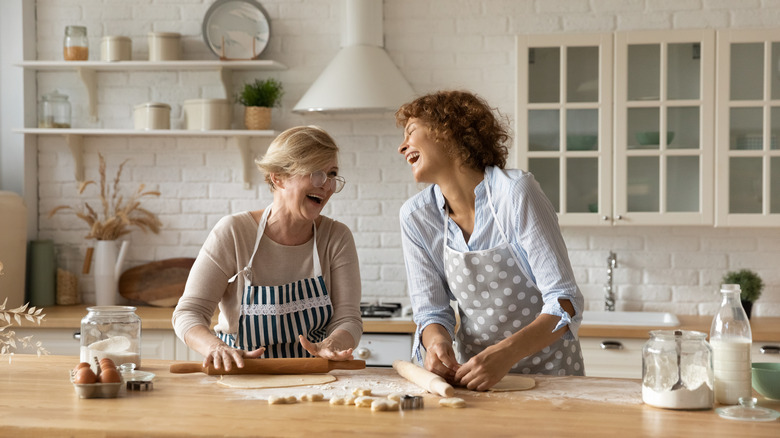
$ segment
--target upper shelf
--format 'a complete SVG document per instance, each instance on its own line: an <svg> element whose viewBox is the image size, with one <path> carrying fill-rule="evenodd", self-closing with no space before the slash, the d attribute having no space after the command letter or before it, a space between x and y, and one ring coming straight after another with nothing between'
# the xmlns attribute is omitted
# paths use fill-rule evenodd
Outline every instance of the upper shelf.
<svg viewBox="0 0 780 438"><path fill-rule="evenodd" d="M96 72L144 71L215 71L219 72L224 91L225 98L230 98L232 91L232 82L231 73L236 70L273 71L284 70L288 67L278 62L269 60L239 61L197 60L163 61L118 61L114 62L98 61L23 61L15 65L25 68L40 71L73 71L77 73L82 81L87 91L90 111L93 122L97 120L97 111Z"/></svg>
<svg viewBox="0 0 780 438"><path fill-rule="evenodd" d="M221 69L234 70L286 70L286 66L276 61L268 60L241 61L195 60L165 61L118 61L114 62L96 61L45 61L36 60L32 61L23 61L15 65L41 71L60 71L75 70L79 68L86 68L98 71L150 71L173 70L217 70Z"/></svg>

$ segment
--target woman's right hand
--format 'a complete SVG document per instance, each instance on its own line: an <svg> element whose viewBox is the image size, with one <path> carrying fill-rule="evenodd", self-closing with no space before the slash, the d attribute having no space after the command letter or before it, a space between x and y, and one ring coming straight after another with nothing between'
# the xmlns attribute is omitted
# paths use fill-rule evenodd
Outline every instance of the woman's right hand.
<svg viewBox="0 0 780 438"><path fill-rule="evenodd" d="M233 348L223 343L211 345L208 353L205 357L203 363L204 368L212 364L215 369L223 368L227 371L231 370L234 362L238 368L243 368L244 364L243 358L258 358L264 353L265 349L264 347L248 352L243 350Z"/></svg>
<svg viewBox="0 0 780 438"><path fill-rule="evenodd" d="M424 362L424 368L442 377L449 382L454 382L455 374L461 365L457 362L449 334L443 326L436 324L430 324L423 330L422 337L422 341L426 351Z"/></svg>

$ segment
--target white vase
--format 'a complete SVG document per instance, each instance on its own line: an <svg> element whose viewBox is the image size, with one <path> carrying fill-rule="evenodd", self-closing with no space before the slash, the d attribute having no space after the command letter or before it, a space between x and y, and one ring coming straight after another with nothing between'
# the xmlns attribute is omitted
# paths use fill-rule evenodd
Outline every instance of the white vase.
<svg viewBox="0 0 780 438"><path fill-rule="evenodd" d="M120 247L118 241L97 241L95 245L94 256L94 273L96 305L101 306L107 306L116 305L119 299L118 286L118 282L129 242L123 240Z"/></svg>

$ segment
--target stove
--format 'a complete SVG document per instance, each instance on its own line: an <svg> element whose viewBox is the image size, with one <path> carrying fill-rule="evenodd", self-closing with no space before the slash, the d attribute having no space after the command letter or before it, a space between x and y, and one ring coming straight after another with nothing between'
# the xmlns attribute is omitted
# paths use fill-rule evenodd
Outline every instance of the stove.
<svg viewBox="0 0 780 438"><path fill-rule="evenodd" d="M413 337L413 333L364 333L358 346L354 351L355 358L366 360L367 366L389 367L397 359L410 360ZM404 308L401 303L393 302L369 303L364 302L360 304L361 315L362 319L387 321L394 320L411 320L411 313L409 308Z"/></svg>
<svg viewBox="0 0 780 438"><path fill-rule="evenodd" d="M401 303L368 303L362 302L360 305L361 317L366 318L396 318L402 316L402 307Z"/></svg>

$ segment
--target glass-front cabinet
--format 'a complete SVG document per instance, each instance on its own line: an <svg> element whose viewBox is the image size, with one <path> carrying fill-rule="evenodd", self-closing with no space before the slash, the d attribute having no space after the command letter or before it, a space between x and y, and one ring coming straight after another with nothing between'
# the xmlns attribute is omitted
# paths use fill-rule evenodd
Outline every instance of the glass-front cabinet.
<svg viewBox="0 0 780 438"><path fill-rule="evenodd" d="M725 30L718 33L717 109L717 161L716 168L717 194L716 201L717 208L716 226L780 226L780 30Z"/></svg>
<svg viewBox="0 0 780 438"><path fill-rule="evenodd" d="M518 37L518 86L516 136L519 168L532 172L558 213L561 225L658 225L713 224L713 217L714 97L715 45L714 30L639 32L608 34L572 34Z"/></svg>
<svg viewBox="0 0 780 438"><path fill-rule="evenodd" d="M611 214L612 137L610 128L612 116L612 34L519 36L517 40L518 56L518 93L516 113L516 142L518 146L518 167L531 172L557 211L561 225L593 225L608 221Z"/></svg>
<svg viewBox="0 0 780 438"><path fill-rule="evenodd" d="M658 225L713 225L713 184L714 134L712 129L714 113L715 33L711 30L684 31L620 32L615 37L615 189L614 212L616 223Z"/></svg>

